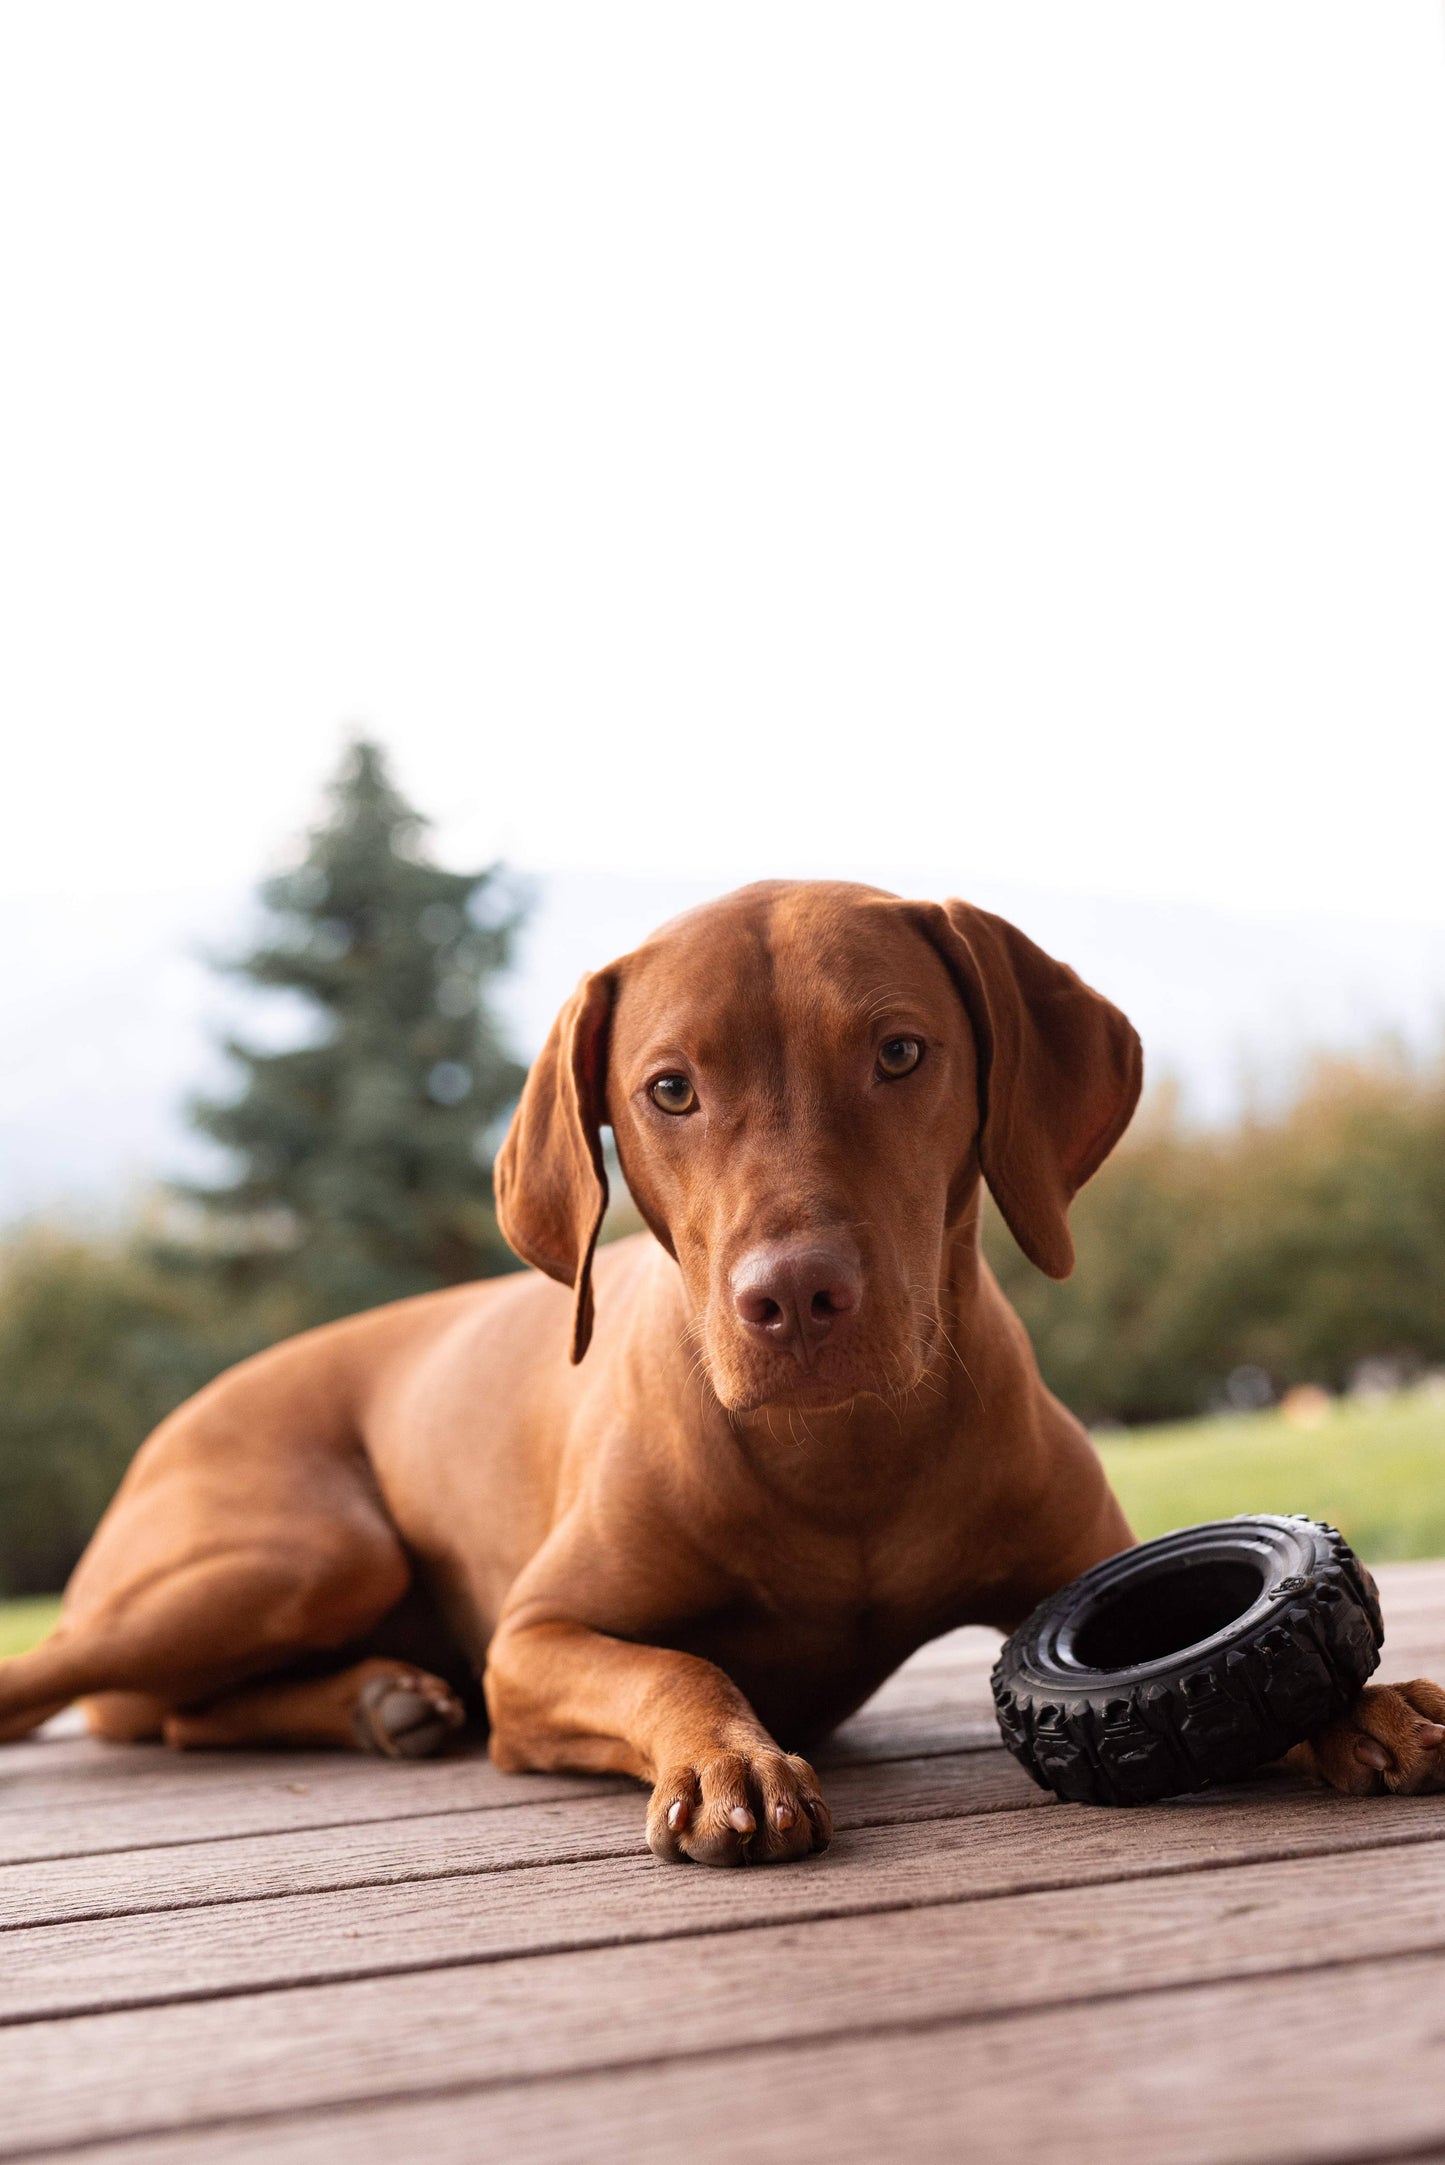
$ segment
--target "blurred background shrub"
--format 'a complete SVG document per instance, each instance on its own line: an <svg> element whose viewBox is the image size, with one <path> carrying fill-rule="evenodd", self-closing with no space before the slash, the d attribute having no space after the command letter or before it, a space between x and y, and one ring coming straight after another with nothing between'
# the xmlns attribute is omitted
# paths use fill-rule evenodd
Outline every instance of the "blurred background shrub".
<svg viewBox="0 0 1445 2165"><path fill-rule="evenodd" d="M1131 1424L1268 1404L1293 1384L1315 1383L1337 1392L1361 1377L1404 1383L1445 1357L1445 1060L1423 1065L1387 1051L1370 1060L1320 1062L1291 1104L1219 1131L1190 1128L1166 1088L1146 1102L1130 1135L1073 1207L1077 1270L1065 1283L1048 1281L1026 1264L993 1213L985 1234L989 1258L1028 1328L1050 1387L1087 1421Z"/></svg>
<svg viewBox="0 0 1445 2165"><path fill-rule="evenodd" d="M286 1299L236 1304L208 1279L182 1277L155 1264L142 1233L120 1242L91 1241L38 1227L16 1235L0 1256L0 1594L42 1592L61 1586L139 1442L164 1415L228 1364L285 1333L296 1311Z"/></svg>

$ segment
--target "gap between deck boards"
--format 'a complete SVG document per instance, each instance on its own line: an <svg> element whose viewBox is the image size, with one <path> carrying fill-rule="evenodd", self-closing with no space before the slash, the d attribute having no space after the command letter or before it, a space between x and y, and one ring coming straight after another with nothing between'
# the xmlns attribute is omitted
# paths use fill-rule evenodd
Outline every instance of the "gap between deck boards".
<svg viewBox="0 0 1445 2165"><path fill-rule="evenodd" d="M646 1856L643 1793L631 1787L629 1793L524 1806L503 1817L490 1810L448 1813L328 1829L119 1850L76 1860L47 1860L0 1866L0 1951L5 1933L25 1926L216 1906L230 1902L476 1875L546 1865ZM1001 1751L985 1758L935 1759L838 1770L829 1788L838 1831L1007 1810L1049 1808L1053 1802Z"/></svg>
<svg viewBox="0 0 1445 2165"><path fill-rule="evenodd" d="M1438 2014L1445 1962L1438 1954L1359 1955L1306 1970L1199 1980L951 2014L935 1988L971 1950L946 1948L902 2020L876 2018L877 1990L900 1989L898 1976L845 1972L845 1993L826 1999L828 1972L806 1965L807 1946L767 1948L825 1987L827 2033L784 2021L770 2037L722 2035L705 1997L696 2040L655 2042L643 2026L677 2034L677 1991L714 1978L696 1969L633 2010L638 2027L610 2063L546 2064L469 2082L458 2065L455 2028L377 2017L378 2072L405 2082L405 2092L347 2096L323 2079L298 2096L294 2077L325 2051L322 2039L281 2067L257 2054L249 2064L201 2066L172 2057L164 2085L181 2110L146 2120L147 2092L88 2083L71 2113L27 2111L4 2135L4 2156L87 2155L101 2165L139 2159L212 2165L264 2151L270 2165L313 2165L342 2153L355 2165L425 2154L433 2165L475 2160L478 2145L519 2160L649 2161L687 2155L785 2159L803 2149L836 2160L895 2158L889 2139L904 2130L910 2157L964 2141L971 2160L1155 2161L1166 2153L1174 2165L1399 2154L1401 2144L1437 2143L1445 2129L1445 2045ZM1368 2079L1379 2038L1408 2055L1410 2078L1383 2091ZM739 1986L759 1973L734 1969L716 1979L734 2017ZM258 2114L246 2085L267 2079L276 2108ZM723 2152L707 2140L721 2126L728 2132ZM893 1950L911 1965L918 1950Z"/></svg>
<svg viewBox="0 0 1445 2165"><path fill-rule="evenodd" d="M1322 1794L1232 1793L1200 1803L1158 1806L1129 1815L1130 1847L1121 1853L1119 1817L1078 1807L1003 1812L857 1831L842 1838L834 1855L793 1866L734 1873L661 1866L645 1856L511 1871L121 1917L96 1925L18 1926L3 1938L0 2020L26 2025L61 2015L298 1988L313 1983L509 1960L520 1955L749 1930L758 1925L965 1902L1090 1883L1131 1884L1174 1874L1294 1857L1365 1853L1435 1841L1443 1830L1439 1799L1342 1799Z"/></svg>

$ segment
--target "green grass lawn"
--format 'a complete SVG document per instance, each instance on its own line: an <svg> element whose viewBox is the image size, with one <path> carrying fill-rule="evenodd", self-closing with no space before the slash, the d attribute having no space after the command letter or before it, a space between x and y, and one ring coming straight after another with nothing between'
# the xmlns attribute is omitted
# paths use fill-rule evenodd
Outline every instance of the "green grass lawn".
<svg viewBox="0 0 1445 2165"><path fill-rule="evenodd" d="M26 1650L49 1633L58 1614L59 1600L54 1597L39 1597L0 1602L0 1659Z"/></svg>
<svg viewBox="0 0 1445 2165"><path fill-rule="evenodd" d="M1114 1486L1137 1534L1144 1539L1190 1523L1243 1512L1302 1512L1334 1522L1370 1563L1445 1555L1445 1397L1422 1391L1402 1394L1376 1405L1336 1402L1318 1427L1294 1428L1276 1411L1253 1416L1229 1416L1151 1428L1101 1439L1100 1448ZM0 1658L23 1650L46 1635L59 1608L54 1598L0 1602Z"/></svg>
<svg viewBox="0 0 1445 2165"><path fill-rule="evenodd" d="M1241 1512L1305 1513L1334 1523L1369 1563L1445 1555L1445 1398L1423 1389L1376 1403L1336 1402L1317 1428L1292 1427L1277 1411L1166 1425L1099 1440L1111 1480L1139 1537L1148 1538L1183 1525Z"/></svg>

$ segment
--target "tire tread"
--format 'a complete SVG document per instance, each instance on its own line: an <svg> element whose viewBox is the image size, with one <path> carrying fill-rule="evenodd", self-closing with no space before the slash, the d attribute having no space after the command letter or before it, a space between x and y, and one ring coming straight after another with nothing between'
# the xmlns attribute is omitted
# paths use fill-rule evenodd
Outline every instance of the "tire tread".
<svg viewBox="0 0 1445 2165"><path fill-rule="evenodd" d="M1152 1664L1145 1680L1080 1670L1078 1681L1059 1675L1039 1677L1030 1660L1040 1622L1070 1591L1049 1598L1004 1645L991 1679L1003 1741L1038 1784L1071 1801L1117 1805L1140 1804L1238 1779L1286 1751L1347 1709L1378 1663L1383 1628L1377 1591L1370 1574L1334 1527L1303 1517L1284 1522L1310 1536L1311 1562L1297 1587L1284 1579L1274 1593L1280 1604L1205 1654L1185 1647L1172 1664Z"/></svg>

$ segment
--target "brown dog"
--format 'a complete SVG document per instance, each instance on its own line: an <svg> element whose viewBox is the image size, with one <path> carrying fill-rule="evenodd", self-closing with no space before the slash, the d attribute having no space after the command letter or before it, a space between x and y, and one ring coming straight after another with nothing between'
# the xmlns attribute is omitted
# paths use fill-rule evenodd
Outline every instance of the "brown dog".
<svg viewBox="0 0 1445 2165"><path fill-rule="evenodd" d="M658 1855L720 1863L800 1857L828 1841L828 1817L812 1769L791 1750L846 1717L919 1643L966 1621L1011 1628L1043 1595L1132 1539L1085 1432L1042 1386L1025 1336L978 1252L983 1180L1028 1257L1055 1277L1072 1267L1067 1205L1123 1133L1141 1087L1139 1042L1121 1014L1002 920L963 904L913 904L862 886L778 883L752 887L680 919L579 987L534 1066L496 1171L506 1236L539 1270L401 1303L294 1339L226 1374L165 1422L141 1451L70 1585L62 1627L45 1646L0 1668L0 1735L16 1736L79 1695L100 1734L195 1744L335 1742L407 1754L434 1747L463 1716L456 1686L484 1672L493 1758L506 1769L621 1769L654 1785L647 1836ZM1313 1763L1338 1788L1412 1791L1445 1785L1445 1693L1418 1683L1372 1691L1313 1746ZM607 1198L600 1130L607 1121L647 1232L593 1254Z"/></svg>

